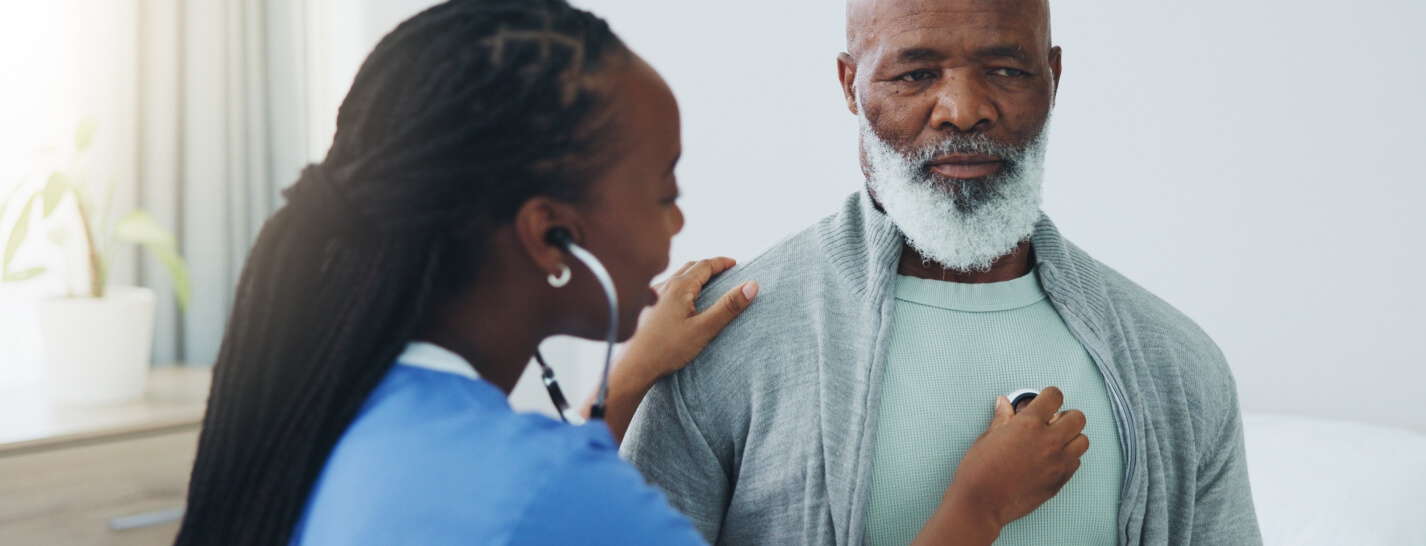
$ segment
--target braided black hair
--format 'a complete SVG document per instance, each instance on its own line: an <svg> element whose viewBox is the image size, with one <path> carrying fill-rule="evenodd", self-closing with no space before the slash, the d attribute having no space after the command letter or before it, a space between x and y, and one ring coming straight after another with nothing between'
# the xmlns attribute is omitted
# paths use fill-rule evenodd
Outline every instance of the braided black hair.
<svg viewBox="0 0 1426 546"><path fill-rule="evenodd" d="M606 97L592 82L613 56L628 53L604 21L561 0L452 0L414 16L384 38L366 60L340 110L334 143L323 163L308 167L287 194L290 202L265 224L246 262L214 373L214 381L190 486L188 508L177 545L287 544L329 454L437 299L469 278L479 237L468 234L470 224L494 226L512 220L521 204L537 194L575 202L584 195L585 183L570 166L588 157L604 126Z"/></svg>

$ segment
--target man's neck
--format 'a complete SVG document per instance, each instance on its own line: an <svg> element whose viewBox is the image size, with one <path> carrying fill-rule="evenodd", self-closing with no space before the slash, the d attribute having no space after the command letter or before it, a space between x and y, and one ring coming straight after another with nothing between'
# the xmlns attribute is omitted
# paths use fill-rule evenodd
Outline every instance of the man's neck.
<svg viewBox="0 0 1426 546"><path fill-rule="evenodd" d="M1003 282L1013 280L1030 273L1033 263L1031 254L1032 250L1029 241L1024 241L1008 254L995 260L988 271L960 271L943 267L931 260L926 259L915 249L908 244L904 244L898 267L899 275L935 280L972 284Z"/></svg>

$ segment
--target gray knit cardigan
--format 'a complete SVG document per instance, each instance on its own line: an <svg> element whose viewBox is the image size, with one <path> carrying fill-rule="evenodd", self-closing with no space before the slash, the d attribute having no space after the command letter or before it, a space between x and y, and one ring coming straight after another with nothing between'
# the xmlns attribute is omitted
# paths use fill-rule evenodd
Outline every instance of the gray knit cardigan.
<svg viewBox="0 0 1426 546"><path fill-rule="evenodd" d="M894 282L904 238L864 191L850 196L841 210L720 277L704 290L701 307L738 283L754 279L763 286L758 299L687 368L660 381L647 396L624 440L621 452L688 517L711 543L722 545L863 544L880 393L894 309ZM1118 522L1122 545L1261 545L1250 491L1236 389L1225 359L1210 338L1187 317L1063 239L1047 217L1036 225L1032 243L1043 288L1073 333L1096 361L1109 387L1126 467Z"/></svg>

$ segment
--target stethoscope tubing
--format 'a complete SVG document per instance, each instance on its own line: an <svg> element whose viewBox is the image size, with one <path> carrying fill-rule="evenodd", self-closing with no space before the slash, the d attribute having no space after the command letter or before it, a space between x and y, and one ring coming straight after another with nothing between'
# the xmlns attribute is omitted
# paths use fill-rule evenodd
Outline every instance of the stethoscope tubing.
<svg viewBox="0 0 1426 546"><path fill-rule="evenodd" d="M609 377L614 349L617 343L618 327L618 305L617 292L611 276L599 260L592 253L570 241L565 249L587 266L602 287L607 299L609 312L608 325L606 336L606 356L601 378L601 382L595 404L591 409L590 419L602 419L605 413L609 384Z"/></svg>

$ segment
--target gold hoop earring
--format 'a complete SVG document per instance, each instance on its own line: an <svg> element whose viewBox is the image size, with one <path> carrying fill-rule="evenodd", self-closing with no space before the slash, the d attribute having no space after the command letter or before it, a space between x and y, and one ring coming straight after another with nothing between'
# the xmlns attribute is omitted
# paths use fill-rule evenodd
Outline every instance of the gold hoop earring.
<svg viewBox="0 0 1426 546"><path fill-rule="evenodd" d="M549 283L552 287L559 288L563 287L568 284L572 276L571 268L561 262L560 267L561 269L558 275L554 274L550 274L547 279Z"/></svg>

